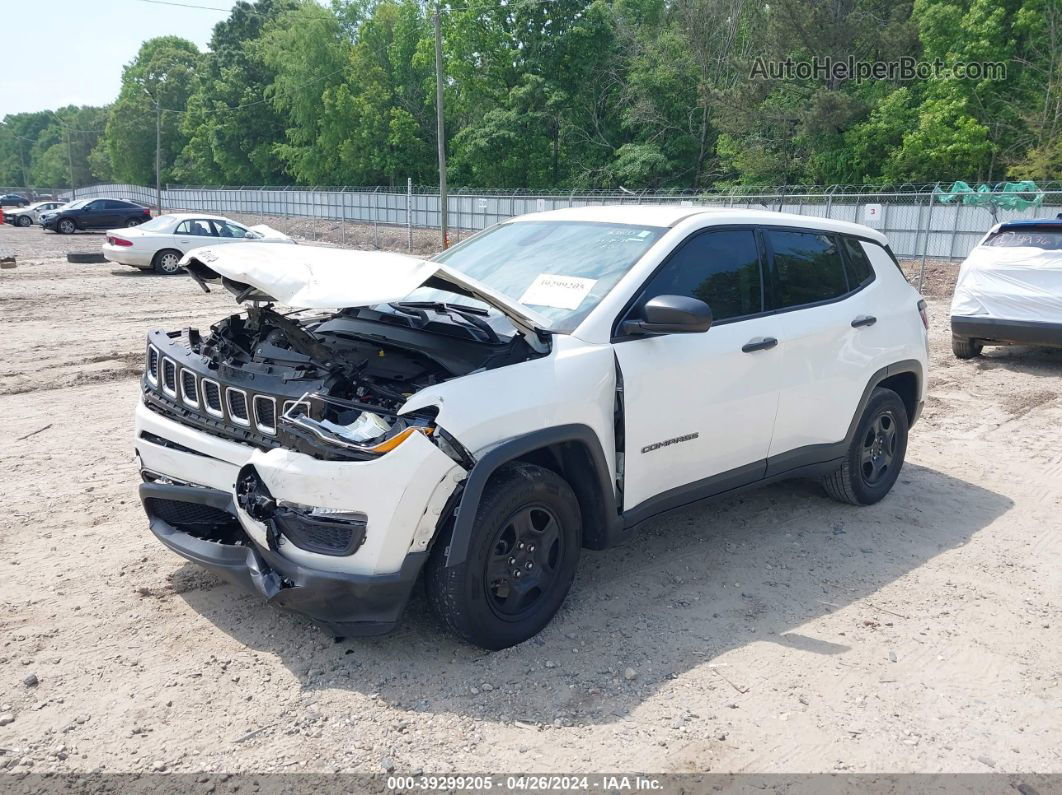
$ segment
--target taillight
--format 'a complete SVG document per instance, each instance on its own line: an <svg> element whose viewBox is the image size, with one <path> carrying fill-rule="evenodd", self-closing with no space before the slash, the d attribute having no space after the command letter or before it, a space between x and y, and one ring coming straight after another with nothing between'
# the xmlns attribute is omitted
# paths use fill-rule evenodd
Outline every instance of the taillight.
<svg viewBox="0 0 1062 795"><path fill-rule="evenodd" d="M927 312L927 305L925 299L920 299L917 305L918 311L925 329L928 331L929 322Z"/></svg>
<svg viewBox="0 0 1062 795"><path fill-rule="evenodd" d="M107 240L109 244L121 247L130 247L134 244L131 241L124 239L112 236L108 236Z"/></svg>

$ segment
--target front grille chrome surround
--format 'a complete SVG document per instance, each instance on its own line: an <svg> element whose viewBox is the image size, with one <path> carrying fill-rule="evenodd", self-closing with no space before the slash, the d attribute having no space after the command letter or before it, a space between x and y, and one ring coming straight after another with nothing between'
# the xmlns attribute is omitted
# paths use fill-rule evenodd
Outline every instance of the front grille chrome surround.
<svg viewBox="0 0 1062 795"><path fill-rule="evenodd" d="M163 392L171 397L177 397L176 387L177 383L177 366L174 360L167 358L163 358L161 370L161 387Z"/></svg>
<svg viewBox="0 0 1062 795"><path fill-rule="evenodd" d="M303 414L309 414L311 407L309 401L297 400L288 400L283 403L283 410L282 415L288 415L291 410L296 406L303 406Z"/></svg>
<svg viewBox="0 0 1062 795"><path fill-rule="evenodd" d="M146 376L148 383L156 387L158 383L158 370L160 358L159 350L153 345L149 345L147 355Z"/></svg>
<svg viewBox="0 0 1062 795"><path fill-rule="evenodd" d="M259 431L270 434L275 434L277 421L276 414L276 400L272 397L261 395L255 395L252 399L256 426Z"/></svg>
<svg viewBox="0 0 1062 795"><path fill-rule="evenodd" d="M199 408L199 402L197 378L196 374L190 370L186 369L182 369L180 374L181 398L185 404L195 408Z"/></svg>
<svg viewBox="0 0 1062 795"><path fill-rule="evenodd" d="M224 412L222 406L222 392L220 384L216 381L206 378L202 378L201 381L203 404L204 409L206 413L212 416L220 418L224 416Z"/></svg>
<svg viewBox="0 0 1062 795"><path fill-rule="evenodd" d="M250 424L249 408L246 390L230 387L226 387L226 403L230 422L249 428Z"/></svg>

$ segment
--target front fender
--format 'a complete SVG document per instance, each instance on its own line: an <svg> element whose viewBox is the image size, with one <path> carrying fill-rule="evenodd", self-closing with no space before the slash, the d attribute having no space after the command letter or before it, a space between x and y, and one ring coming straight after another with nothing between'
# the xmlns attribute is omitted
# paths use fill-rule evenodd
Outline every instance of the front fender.
<svg viewBox="0 0 1062 795"><path fill-rule="evenodd" d="M597 435L588 425L571 424L537 430L507 440L492 448L479 459L466 478L460 502L457 509L445 564L450 567L463 563L467 558L479 505L485 486L493 474L503 465L539 449L572 442L584 445L589 452L593 471L588 477L588 488L595 498L601 501L601 514L611 526L604 531L613 534L619 529L620 518L617 512L615 494L610 478L610 471Z"/></svg>

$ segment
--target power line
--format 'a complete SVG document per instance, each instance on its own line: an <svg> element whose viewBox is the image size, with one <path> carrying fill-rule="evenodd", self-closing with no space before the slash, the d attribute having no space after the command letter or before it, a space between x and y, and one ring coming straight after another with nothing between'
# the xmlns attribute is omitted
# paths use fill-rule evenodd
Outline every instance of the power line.
<svg viewBox="0 0 1062 795"><path fill-rule="evenodd" d="M176 2L169 0L138 0L141 2L158 5L172 6L176 7L209 11L215 11L227 13L233 9L226 8L207 6Z"/></svg>

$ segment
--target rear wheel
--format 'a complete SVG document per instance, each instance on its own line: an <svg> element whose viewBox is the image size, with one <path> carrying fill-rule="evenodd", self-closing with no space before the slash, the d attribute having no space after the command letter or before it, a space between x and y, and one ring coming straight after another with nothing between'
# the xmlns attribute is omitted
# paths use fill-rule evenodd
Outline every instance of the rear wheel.
<svg viewBox="0 0 1062 795"><path fill-rule="evenodd" d="M508 648L535 635L548 624L565 599L573 580L581 545L581 517L577 500L569 484L556 473L538 466L517 462L503 466L491 479L480 502L466 560L452 567L446 565L448 538L437 543L429 561L426 577L429 601L433 609L453 632L486 649Z"/></svg>
<svg viewBox="0 0 1062 795"><path fill-rule="evenodd" d="M158 273L164 275L173 275L177 273L181 270L179 264L181 257L180 252L170 249L163 249L156 253L152 265L153 269Z"/></svg>
<svg viewBox="0 0 1062 795"><path fill-rule="evenodd" d="M952 334L952 349L955 356L960 359L966 360L974 358L980 355L984 346L980 341L969 338L962 337Z"/></svg>
<svg viewBox="0 0 1062 795"><path fill-rule="evenodd" d="M20 215L16 220L17 226L22 227L28 227L32 225L32 219L27 215Z"/></svg>
<svg viewBox="0 0 1062 795"><path fill-rule="evenodd" d="M878 502L890 491L898 476L904 462L908 437L908 420L905 406L899 396L891 390L877 387L871 395L841 466L822 480L826 494L839 501L859 505L868 505Z"/></svg>
<svg viewBox="0 0 1062 795"><path fill-rule="evenodd" d="M59 221L56 226L57 231L62 234L73 234L77 229L77 225L73 220L64 218Z"/></svg>
<svg viewBox="0 0 1062 795"><path fill-rule="evenodd" d="M141 222L138 218L131 218L126 221L125 225L127 228L132 227L138 226Z"/></svg>

